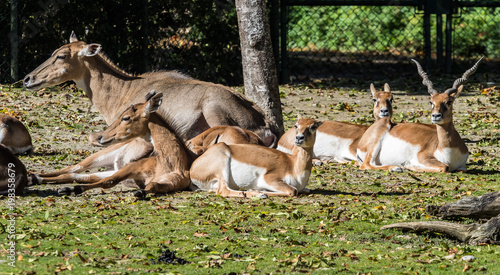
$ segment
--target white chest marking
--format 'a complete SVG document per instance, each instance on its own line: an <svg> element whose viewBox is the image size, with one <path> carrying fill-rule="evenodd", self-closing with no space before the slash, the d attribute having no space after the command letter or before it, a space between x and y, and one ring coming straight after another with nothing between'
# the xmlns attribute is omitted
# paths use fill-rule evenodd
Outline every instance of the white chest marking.
<svg viewBox="0 0 500 275"><path fill-rule="evenodd" d="M465 170L466 163L469 155L469 153L464 154L457 148L446 148L442 150L436 150L434 154L434 157L441 162L442 162L448 165L450 171L461 170Z"/></svg>

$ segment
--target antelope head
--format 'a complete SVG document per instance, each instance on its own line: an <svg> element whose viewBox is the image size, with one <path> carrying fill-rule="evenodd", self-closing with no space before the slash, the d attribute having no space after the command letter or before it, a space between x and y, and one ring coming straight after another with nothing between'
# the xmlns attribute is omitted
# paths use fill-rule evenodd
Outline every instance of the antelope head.
<svg viewBox="0 0 500 275"><path fill-rule="evenodd" d="M374 107L373 114L376 119L388 117L392 117L392 111L393 113L392 107L393 97L388 84L386 83L384 86L384 91L377 92L372 82L370 88L372 95L372 99L374 103Z"/></svg>
<svg viewBox="0 0 500 275"><path fill-rule="evenodd" d="M323 122L307 118L302 118L301 115L298 115L298 119L294 127L296 132L295 139L295 145L306 149L313 148L315 141L316 135L316 131Z"/></svg>
<svg viewBox="0 0 500 275"><path fill-rule="evenodd" d="M97 139L98 142L103 145L109 145L129 140L138 137L147 137L150 133L148 126L150 115L158 110L162 102L163 94L161 93L158 94L153 90L146 95L146 102L132 105L123 112L116 121L111 124Z"/></svg>
<svg viewBox="0 0 500 275"><path fill-rule="evenodd" d="M473 66L462 75L462 77L455 80L452 87L446 90L442 93L440 93L433 88L433 85L419 63L413 59L411 60L416 64L419 75L423 78L422 83L428 88L428 92L431 96L430 101L432 107L431 122L434 124L446 124L452 122L453 102L459 96L463 89L463 85L467 82L468 77L472 75L477 69L479 64L484 57L481 57Z"/></svg>
<svg viewBox="0 0 500 275"><path fill-rule="evenodd" d="M48 59L25 77L23 82L26 89L39 89L59 84L70 80L83 79L84 70L82 68L82 64L85 59L90 58L98 54L101 49L101 45L97 44L88 44L77 39L77 38L73 31L69 39L70 43L63 46L53 52L50 58Z"/></svg>

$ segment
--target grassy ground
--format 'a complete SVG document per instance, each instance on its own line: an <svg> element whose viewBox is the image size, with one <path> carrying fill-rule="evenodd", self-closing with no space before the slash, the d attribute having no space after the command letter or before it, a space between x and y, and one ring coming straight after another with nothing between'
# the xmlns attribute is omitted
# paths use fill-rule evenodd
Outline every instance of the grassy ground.
<svg viewBox="0 0 500 275"><path fill-rule="evenodd" d="M397 222L439 220L426 214L423 208L428 204L439 205L465 197L500 190L499 117L500 96L498 89L489 89L479 83L472 83L455 104L455 124L471 151L467 172L447 174L402 172L362 171L350 164L332 164L314 167L309 186L311 193L294 198L244 199L228 199L202 192L182 192L139 200L133 197L130 187L119 185L109 190L93 190L79 196L57 196L58 186L50 185L29 187L26 194L16 199L15 227L17 236L15 268L9 267L7 231L9 216L8 203L5 197L0 198L1 217L0 222L0 274L18 273L29 274L129 274L146 273L169 274L250 274L302 273L331 274L340 272L350 274L445 274L466 272L472 274L499 274L498 261L500 248L496 246L468 246L439 234L420 234L398 231L379 231L381 226ZM104 125L98 114L90 110L88 100L72 86L34 92L1 85L0 96L0 112L12 114L23 120L31 131L36 149L34 155L20 157L30 172L51 171L75 163L99 149L87 144L87 134L103 129ZM372 122L368 83L337 83L331 86L319 82L304 86L281 86L286 127L290 127L297 113L318 118L368 124ZM400 81L392 84L395 95L395 121L417 121L428 123L430 106L419 82L413 85ZM154 264L166 249L174 251L176 256L185 260L187 264ZM461 259L468 254L476 259L469 262ZM456 222L469 223L474 221L463 220ZM380 89L384 83L375 83ZM453 80L442 80L444 84Z"/></svg>

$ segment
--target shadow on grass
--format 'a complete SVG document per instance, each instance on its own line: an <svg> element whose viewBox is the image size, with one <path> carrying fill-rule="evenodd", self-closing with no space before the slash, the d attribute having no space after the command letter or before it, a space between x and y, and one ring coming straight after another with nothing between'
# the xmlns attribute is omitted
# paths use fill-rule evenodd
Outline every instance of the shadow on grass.
<svg viewBox="0 0 500 275"><path fill-rule="evenodd" d="M330 195L330 196L335 195L342 195L361 196L401 196L411 194L411 192L361 192L357 193L351 192L347 192L331 190L319 189L313 189L315 190L310 190L309 194L313 194Z"/></svg>
<svg viewBox="0 0 500 275"><path fill-rule="evenodd" d="M475 169L471 169L464 172L465 174L476 175L496 175L500 174L500 171L494 170L483 170Z"/></svg>

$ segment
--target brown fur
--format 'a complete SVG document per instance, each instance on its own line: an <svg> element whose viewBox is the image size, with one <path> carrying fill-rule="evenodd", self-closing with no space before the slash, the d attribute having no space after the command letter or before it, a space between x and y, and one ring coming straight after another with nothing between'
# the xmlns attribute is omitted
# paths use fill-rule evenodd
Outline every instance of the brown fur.
<svg viewBox="0 0 500 275"><path fill-rule="evenodd" d="M359 141L369 126L335 121L325 121L318 129L318 133L313 152L313 157L325 162L345 162L356 161L356 152ZM382 114L392 116L392 96L389 85L385 83L384 91L377 92L372 83L370 87L372 94L374 103L373 112L374 117L378 120ZM293 147L294 133L294 129L290 129L282 136L278 143L278 149L284 152L290 152ZM337 138L349 140L349 144L345 147L341 147L338 143L332 144L331 140L318 138L322 135L326 135L333 138Z"/></svg>
<svg viewBox="0 0 500 275"><path fill-rule="evenodd" d="M27 89L37 89L58 84L70 80L74 80L79 88L85 91L87 96L102 115L108 124L116 120L121 113L132 104L142 102L143 96L143 91L152 89L164 94L165 103L158 112L161 119L165 121L180 138L184 141L194 137L213 126L224 125L234 125L253 131L263 138L269 135L279 135L279 131L276 125L266 119L262 110L257 106L229 88L221 85L200 81L175 72L151 72L135 76L127 73L119 68L100 52L101 46L97 44L89 44L72 37L69 43L56 50L50 58L25 77L24 84Z"/></svg>
<svg viewBox="0 0 500 275"><path fill-rule="evenodd" d="M161 104L161 94L159 94L145 103L133 105L123 112L119 119L112 123L99 139L101 143L117 144L139 137L151 137L154 145L154 152L152 156L129 163L119 170L113 175L91 184L63 188L58 191L64 194L73 192L78 193L95 188L110 188L122 181L128 179L134 180L140 188L145 190L146 193L166 193L185 189L190 185L189 170L191 164L194 159L184 144L180 141L169 127L155 113Z"/></svg>
<svg viewBox="0 0 500 275"><path fill-rule="evenodd" d="M4 146L0 144L0 195L10 196L17 195L21 195L24 189L28 184L27 172L25 167L23 163L8 149Z"/></svg>
<svg viewBox="0 0 500 275"><path fill-rule="evenodd" d="M228 145L233 144L254 144L258 145L265 146L261 138L256 134L248 130L235 126L215 126L205 131L199 135L194 138L187 141L186 144L191 151L195 154L199 156L204 152L211 146L217 143L223 142Z"/></svg>
<svg viewBox="0 0 500 275"><path fill-rule="evenodd" d="M315 140L315 132L321 123L310 119L299 119L296 124L296 140L300 140L300 145L294 146L292 154L284 153L275 149L249 144L243 144L227 145L223 143L217 144L210 148L193 163L190 171L192 184L203 190L215 192L222 196L235 197L258 196L295 196L304 188L308 181L312 165L312 150ZM294 182L295 186L289 185L287 181Z"/></svg>
<svg viewBox="0 0 500 275"><path fill-rule="evenodd" d="M28 131L21 121L15 118L8 115L0 115L0 144L2 144L9 149L12 153L17 154L22 154L26 152L32 153L33 147L31 137Z"/></svg>

